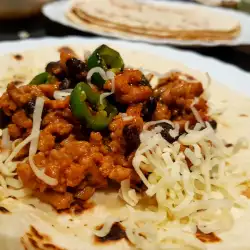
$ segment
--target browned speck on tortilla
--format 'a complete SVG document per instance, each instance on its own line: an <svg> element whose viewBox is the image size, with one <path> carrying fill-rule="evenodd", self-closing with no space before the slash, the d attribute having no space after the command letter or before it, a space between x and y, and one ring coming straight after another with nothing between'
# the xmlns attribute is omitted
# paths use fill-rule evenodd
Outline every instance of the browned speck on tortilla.
<svg viewBox="0 0 250 250"><path fill-rule="evenodd" d="M28 250L28 246L27 248L24 238L25 237L21 237L20 241L22 245L24 248L24 250Z"/></svg>
<svg viewBox="0 0 250 250"><path fill-rule="evenodd" d="M241 114L238 116L243 117L247 117L249 116L245 114Z"/></svg>
<svg viewBox="0 0 250 250"><path fill-rule="evenodd" d="M39 233L37 229L32 226L30 226L30 231L25 233L23 237L22 236L20 240L25 250L31 249L30 248L30 244L32 245L32 249L37 250L65 250L67 249L61 248L53 244L51 239L49 236Z"/></svg>
<svg viewBox="0 0 250 250"><path fill-rule="evenodd" d="M28 239L31 244L35 249L39 249L39 246L36 240L30 237Z"/></svg>
<svg viewBox="0 0 250 250"><path fill-rule="evenodd" d="M4 207L0 207L0 213L6 214L11 212Z"/></svg>
<svg viewBox="0 0 250 250"><path fill-rule="evenodd" d="M46 244L43 244L44 249L49 250L66 250L59 247L54 245L55 244L48 243L44 243Z"/></svg>
<svg viewBox="0 0 250 250"><path fill-rule="evenodd" d="M201 241L205 243L216 243L221 241L221 239L213 233L206 234L202 232L199 230L197 230L196 235L197 238Z"/></svg>
<svg viewBox="0 0 250 250"><path fill-rule="evenodd" d="M100 243L108 243L116 241L123 239L129 240L128 239L126 235L125 228L118 222L113 224L110 231L106 236L102 237L95 236L95 242ZM98 228L102 229L100 228L104 225L102 225Z"/></svg>
<svg viewBox="0 0 250 250"><path fill-rule="evenodd" d="M14 59L18 60L19 61L23 59L23 56L20 54L17 54L13 55Z"/></svg>
<svg viewBox="0 0 250 250"><path fill-rule="evenodd" d="M226 143L225 146L228 147L232 147L234 145L231 143Z"/></svg>
<svg viewBox="0 0 250 250"><path fill-rule="evenodd" d="M44 235L39 232L38 231L37 229L32 226L30 228L31 235L32 235L36 238L42 240L50 240L50 238L46 235Z"/></svg>
<svg viewBox="0 0 250 250"><path fill-rule="evenodd" d="M243 195L250 199L250 187L248 188L242 192Z"/></svg>

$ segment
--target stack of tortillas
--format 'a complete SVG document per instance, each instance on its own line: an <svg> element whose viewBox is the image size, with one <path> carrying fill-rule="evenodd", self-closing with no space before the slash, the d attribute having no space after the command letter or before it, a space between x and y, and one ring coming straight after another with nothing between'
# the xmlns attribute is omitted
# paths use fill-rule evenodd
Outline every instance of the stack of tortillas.
<svg viewBox="0 0 250 250"><path fill-rule="evenodd" d="M79 0L73 3L71 8L66 14L68 19L76 24L84 26L89 29L99 32L107 32L113 34L122 34L123 36L130 37L140 36L150 38L163 39L168 38L182 40L203 40L207 41L224 40L230 40L236 38L240 32L240 22L229 15L224 15L206 7L183 4L183 7L178 7L170 4L169 6L161 6L150 3L141 3L131 0L127 1L117 0Z"/></svg>

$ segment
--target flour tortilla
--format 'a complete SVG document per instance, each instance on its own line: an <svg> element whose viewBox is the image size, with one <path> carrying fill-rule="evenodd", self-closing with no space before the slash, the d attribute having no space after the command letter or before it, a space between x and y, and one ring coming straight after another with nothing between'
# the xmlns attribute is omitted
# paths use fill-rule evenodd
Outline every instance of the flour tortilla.
<svg viewBox="0 0 250 250"><path fill-rule="evenodd" d="M101 224L108 215L116 216L120 213L125 204L118 197L117 192L107 191L105 192L97 192L92 199L96 205L92 208L79 215L75 216L67 214L58 214L48 205L40 202L34 198L26 198L21 200L17 200L10 198L0 202L0 234L1 250L53 250L93 250L104 249L111 250L115 249L124 250L134 249L132 245L125 240L103 244L95 242L92 229L96 226ZM250 123L250 99L235 92L219 84L212 80L210 90L213 103L218 107L225 106L226 110L221 116L217 117L218 125L218 133L229 143L235 143L238 138L242 136L246 137L250 142L250 135L249 131ZM22 74L23 83L27 83L34 75L44 70L45 65L50 61L54 61L58 60L59 56L58 48L54 47L19 53L24 58L18 61L14 55L6 55L0 58L2 65L0 69L1 80L1 89L3 92L9 81L14 77L15 79ZM180 63L162 58L151 54L134 51L107 44L118 50L122 56L127 65L149 69L163 73L173 69L177 69L192 75L207 85L207 78L205 74L188 68ZM232 211L236 219L234 227L231 231L217 235L221 240L221 242L212 244L206 244L208 250L250 250L250 239L245 232L250 228L250 209L242 210L236 208ZM250 166L249 150L243 150L231 160L233 162ZM93 50L97 45L84 47L69 45L82 58L84 50ZM1 208L5 207L9 212ZM180 248L183 249L192 249L190 248Z"/></svg>
<svg viewBox="0 0 250 250"><path fill-rule="evenodd" d="M140 4L129 1L128 3L124 4L119 1L105 0L98 0L92 1L84 0L73 5L69 12L66 13L66 17L72 22L89 27L89 25L98 30L98 25L103 31L116 32L122 32L134 35L139 35L152 38L172 38L182 40L191 40L195 39L204 40L227 40L232 39L238 36L240 32L240 22L228 15L222 15L216 11L208 10L201 6L195 7L186 6L185 8L177 8L172 6L159 8L149 4Z"/></svg>

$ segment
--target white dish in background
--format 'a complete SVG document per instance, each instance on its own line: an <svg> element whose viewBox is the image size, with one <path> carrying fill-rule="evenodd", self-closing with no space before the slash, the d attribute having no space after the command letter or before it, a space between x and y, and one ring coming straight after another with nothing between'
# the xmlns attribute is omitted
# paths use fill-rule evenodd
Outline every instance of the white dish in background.
<svg viewBox="0 0 250 250"><path fill-rule="evenodd" d="M241 24L241 33L239 37L233 40L213 41L206 42L206 41L193 40L183 41L172 39L155 39L142 37L138 35L133 37L133 38L121 35L122 34L108 33L94 30L87 27L83 25L78 25L71 22L65 17L65 12L70 9L71 1L60 1L47 4L43 7L42 11L45 16L52 21L75 29L80 31L87 32L101 36L112 37L128 40L147 42L151 43L160 44L170 44L182 46L213 46L226 45L230 46L245 45L250 45L250 16L244 13L232 10L216 7L212 7L204 6L204 8L213 8L214 11L230 15L235 18L239 20ZM153 3L162 6L171 5L175 6L192 5L198 5L195 3L187 3L175 1L172 2L168 1L156 1Z"/></svg>
<svg viewBox="0 0 250 250"><path fill-rule="evenodd" d="M211 77L217 81L229 87L234 90L246 95L250 95L250 73L248 73L235 66L225 63L213 58L205 56L192 52L180 50L165 46L156 45L152 45L144 43L123 41L113 39L69 37L67 38L53 38L31 39L22 41L0 42L0 56L4 54L13 53L27 50L40 49L43 47L55 46L70 45L75 44L81 46L93 45L97 46L101 44L109 43L129 50L149 53L156 56L182 63L192 69L204 72L208 72Z"/></svg>

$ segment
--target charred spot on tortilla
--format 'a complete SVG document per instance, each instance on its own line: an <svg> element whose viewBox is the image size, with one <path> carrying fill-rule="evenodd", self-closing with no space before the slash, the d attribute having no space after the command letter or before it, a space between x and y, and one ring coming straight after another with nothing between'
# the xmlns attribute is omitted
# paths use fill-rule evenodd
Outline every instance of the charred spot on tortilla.
<svg viewBox="0 0 250 250"><path fill-rule="evenodd" d="M249 199L250 199L250 187L247 188L247 189L242 192L242 196L243 195Z"/></svg>
<svg viewBox="0 0 250 250"><path fill-rule="evenodd" d="M0 213L7 214L11 213L10 212L9 210L4 207L0 206Z"/></svg>
<svg viewBox="0 0 250 250"><path fill-rule="evenodd" d="M42 240L48 240L46 241L50 240L50 237L39 232L35 227L31 226L30 227L30 235L37 239Z"/></svg>
<svg viewBox="0 0 250 250"><path fill-rule="evenodd" d="M44 249L49 250L65 250L67 249L61 248L51 243L46 243L44 244L43 245Z"/></svg>
<svg viewBox="0 0 250 250"><path fill-rule="evenodd" d="M205 243L216 243L221 242L221 239L213 233L206 234L202 232L198 229L196 233L196 237L201 241Z"/></svg>
<svg viewBox="0 0 250 250"><path fill-rule="evenodd" d="M110 231L106 236L102 237L95 236L95 242L100 243L106 243L116 241L123 239L129 240L128 239L126 235L125 228L118 222L117 222L113 224ZM103 225L102 225L97 228L101 229Z"/></svg>
<svg viewBox="0 0 250 250"><path fill-rule="evenodd" d="M24 57L20 54L17 54L13 55L13 58L18 61L22 60L23 58Z"/></svg>
<svg viewBox="0 0 250 250"><path fill-rule="evenodd" d="M18 200L16 197L12 196L8 197L14 200Z"/></svg>
<svg viewBox="0 0 250 250"><path fill-rule="evenodd" d="M238 116L243 117L248 117L248 115L246 114L241 114Z"/></svg>
<svg viewBox="0 0 250 250"><path fill-rule="evenodd" d="M233 144L231 143L226 143L225 146L226 147L228 148L233 146Z"/></svg>
<svg viewBox="0 0 250 250"><path fill-rule="evenodd" d="M217 128L217 124L216 120L212 119L214 120L210 120L209 123L214 130L218 129Z"/></svg>
<svg viewBox="0 0 250 250"><path fill-rule="evenodd" d="M29 250L25 242L25 241L24 237L21 237L20 241L24 249L25 250Z"/></svg>
<svg viewBox="0 0 250 250"><path fill-rule="evenodd" d="M40 249L40 248L36 240L31 237L28 237L28 239L31 245L36 249Z"/></svg>

